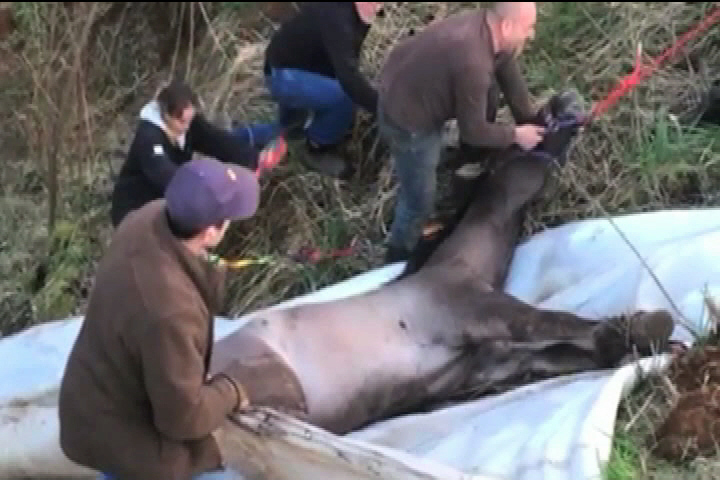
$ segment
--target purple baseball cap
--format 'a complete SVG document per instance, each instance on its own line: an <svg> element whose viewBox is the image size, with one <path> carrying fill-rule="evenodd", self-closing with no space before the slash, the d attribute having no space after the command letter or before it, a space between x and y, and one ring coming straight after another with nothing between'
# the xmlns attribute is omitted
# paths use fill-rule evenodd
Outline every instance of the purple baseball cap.
<svg viewBox="0 0 720 480"><path fill-rule="evenodd" d="M180 166L174 174L165 191L165 197L169 215L179 226L189 230L199 230L219 223L227 219L231 221L251 217L256 212L259 203L260 191L258 180L252 171L241 166L224 163L212 158L205 157L192 160Z"/></svg>

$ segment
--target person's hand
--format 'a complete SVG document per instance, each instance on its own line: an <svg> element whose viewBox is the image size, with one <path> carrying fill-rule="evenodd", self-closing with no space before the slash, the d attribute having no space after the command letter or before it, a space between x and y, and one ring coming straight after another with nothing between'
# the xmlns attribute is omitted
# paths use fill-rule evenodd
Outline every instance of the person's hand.
<svg viewBox="0 0 720 480"><path fill-rule="evenodd" d="M250 406L250 399L246 390L238 381L222 371L214 376L208 375L207 382L218 381L226 381L231 385L236 395L236 402L232 412L235 413L246 411Z"/></svg>
<svg viewBox="0 0 720 480"><path fill-rule="evenodd" d="M238 409L246 409L250 406L267 407L291 413L307 413L307 407L303 391L290 372L275 359L264 355L260 355L252 360L248 359L242 363L236 360L231 361L227 366L223 368L220 374L229 378L237 388L239 401Z"/></svg>
<svg viewBox="0 0 720 480"><path fill-rule="evenodd" d="M540 126L529 124L515 126L515 143L525 150L528 151L534 148L543 140L543 136L545 132L545 128Z"/></svg>
<svg viewBox="0 0 720 480"><path fill-rule="evenodd" d="M262 150L259 155L257 172L259 174L266 170L269 170L275 167L287 153L288 149L286 140L283 136L279 136Z"/></svg>

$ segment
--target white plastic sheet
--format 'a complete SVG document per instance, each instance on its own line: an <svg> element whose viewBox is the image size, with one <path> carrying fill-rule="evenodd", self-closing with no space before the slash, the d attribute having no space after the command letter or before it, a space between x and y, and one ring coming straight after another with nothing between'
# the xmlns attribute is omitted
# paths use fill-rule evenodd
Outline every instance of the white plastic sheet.
<svg viewBox="0 0 720 480"><path fill-rule="evenodd" d="M272 479L314 480L321 478L357 480L376 479L481 479L586 480L599 478L609 456L619 401L637 381L639 372L666 367L668 357L660 356L618 369L560 377L427 414L406 415L340 437L267 410L242 416L244 445L272 472ZM561 309L596 318L639 309L667 308L683 326L676 328L673 337L691 344L693 331L703 332L709 321L703 298L720 298L720 241L720 209L666 211L625 216L613 219L658 278L680 312L676 311L636 255L606 219L577 222L538 234L517 249L505 290L525 301L544 308ZM56 392L64 364L81 319L77 318L38 327L0 341L0 478L64 476L78 479L85 470L69 463L62 455L57 442ZM355 294L377 287L399 273L402 265L391 265L273 308L298 302L323 301ZM241 325L243 320L216 319L218 335L223 336Z"/></svg>

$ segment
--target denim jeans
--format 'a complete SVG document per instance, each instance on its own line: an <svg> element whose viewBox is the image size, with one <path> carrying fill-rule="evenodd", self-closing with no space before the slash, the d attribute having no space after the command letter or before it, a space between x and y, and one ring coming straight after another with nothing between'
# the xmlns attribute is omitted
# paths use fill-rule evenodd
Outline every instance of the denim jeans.
<svg viewBox="0 0 720 480"><path fill-rule="evenodd" d="M295 121L307 112L311 114L309 124L304 127L306 138L318 146L330 146L337 145L352 125L355 111L355 105L336 79L296 69L272 69L271 74L266 77L266 82L272 98L276 102L278 111L276 121L269 124L258 124L236 127L235 132L251 144L260 148Z"/></svg>
<svg viewBox="0 0 720 480"><path fill-rule="evenodd" d="M398 194L393 223L390 230L389 246L409 251L413 249L421 236L423 227L434 207L436 192L436 171L442 155L442 128L435 131L421 133L408 131L393 123L379 107L378 112L378 132L388 144L393 159L398 182ZM495 122L499 103L500 90L497 84L493 83L488 91L486 118L490 122ZM467 163L487 155L492 149L470 146L460 139L463 163Z"/></svg>
<svg viewBox="0 0 720 480"><path fill-rule="evenodd" d="M442 142L442 129L426 133L410 132L394 124L380 108L378 115L378 125L379 133L387 143L393 160L398 182L398 191L393 222L390 229L389 246L412 251L421 235L423 226L430 215L434 206L436 191L436 169L441 158Z"/></svg>

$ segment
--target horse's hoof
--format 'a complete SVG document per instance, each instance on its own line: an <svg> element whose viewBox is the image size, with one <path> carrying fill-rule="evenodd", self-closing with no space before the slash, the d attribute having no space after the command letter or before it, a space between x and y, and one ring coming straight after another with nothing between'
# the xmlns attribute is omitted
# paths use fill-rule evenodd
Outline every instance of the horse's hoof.
<svg viewBox="0 0 720 480"><path fill-rule="evenodd" d="M630 338L631 344L637 347L639 351L648 354L663 352L668 350L671 336L675 326L672 316L666 310L658 310L651 312L639 312L631 317L630 334Z"/></svg>

